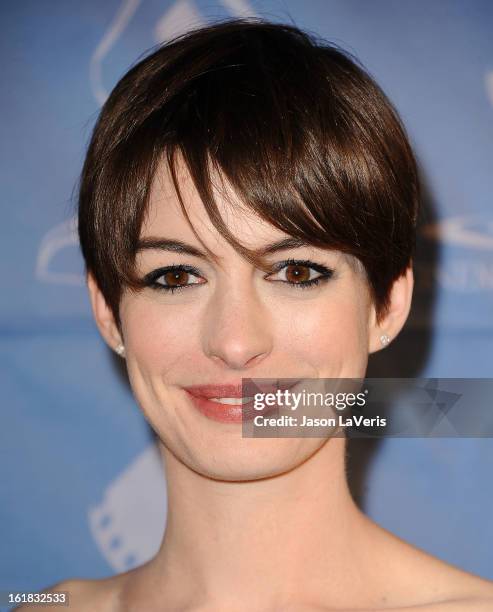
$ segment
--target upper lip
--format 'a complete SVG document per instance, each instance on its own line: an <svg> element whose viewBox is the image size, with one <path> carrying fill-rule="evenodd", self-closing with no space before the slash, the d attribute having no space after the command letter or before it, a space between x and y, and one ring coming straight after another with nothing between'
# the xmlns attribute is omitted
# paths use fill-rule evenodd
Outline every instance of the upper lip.
<svg viewBox="0 0 493 612"><path fill-rule="evenodd" d="M287 390L294 386L301 379L268 379L264 382L259 382L255 377L251 383L249 378L245 383L215 384L195 385L184 387L190 394L196 397L211 398L243 398L246 390L249 395L259 392L262 393L275 393L278 389Z"/></svg>

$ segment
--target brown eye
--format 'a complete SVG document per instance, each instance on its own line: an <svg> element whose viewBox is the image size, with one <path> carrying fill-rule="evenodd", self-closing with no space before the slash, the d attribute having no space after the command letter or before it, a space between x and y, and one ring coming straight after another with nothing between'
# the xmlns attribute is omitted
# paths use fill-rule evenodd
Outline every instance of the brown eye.
<svg viewBox="0 0 493 612"><path fill-rule="evenodd" d="M301 265L292 265L294 264L286 266L285 271L286 280L291 283L306 282L310 280L310 270L307 266Z"/></svg>
<svg viewBox="0 0 493 612"><path fill-rule="evenodd" d="M277 264L277 271L264 277L269 281L282 282L292 287L301 288L307 288L316 286L329 280L334 275L334 270L318 263L306 260L288 260Z"/></svg>
<svg viewBox="0 0 493 612"><path fill-rule="evenodd" d="M146 275L143 279L146 285L152 289L161 290L170 292L179 291L195 286L203 284L207 282L203 277L198 269L189 266L182 265L178 266L171 266L164 268L160 268L153 271Z"/></svg>
<svg viewBox="0 0 493 612"><path fill-rule="evenodd" d="M175 287L188 284L190 273L184 270L171 270L162 275L165 282L166 286Z"/></svg>

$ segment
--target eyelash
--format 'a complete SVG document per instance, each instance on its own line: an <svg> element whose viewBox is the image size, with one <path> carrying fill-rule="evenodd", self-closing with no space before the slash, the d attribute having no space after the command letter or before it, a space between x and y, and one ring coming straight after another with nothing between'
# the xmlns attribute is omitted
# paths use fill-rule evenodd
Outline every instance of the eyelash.
<svg viewBox="0 0 493 612"><path fill-rule="evenodd" d="M288 259L276 264L275 269L270 273L265 278L290 266L306 267L319 273L320 277L297 283L289 281L270 281L273 282L281 282L300 289L306 289L328 281L334 275L334 270L308 260L302 260ZM201 278L200 271L190 265L179 264L157 269L151 272L144 277L145 284L151 288L156 290L160 290L172 293L186 289L196 285L206 284L201 282L186 285L172 286L167 286L157 282L157 280L169 272L185 272Z"/></svg>

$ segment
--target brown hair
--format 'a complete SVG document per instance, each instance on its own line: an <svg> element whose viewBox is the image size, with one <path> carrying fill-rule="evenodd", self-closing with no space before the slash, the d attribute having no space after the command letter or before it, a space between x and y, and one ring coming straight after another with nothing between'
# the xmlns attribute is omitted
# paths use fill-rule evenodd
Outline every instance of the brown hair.
<svg viewBox="0 0 493 612"><path fill-rule="evenodd" d="M247 250L228 230L219 213L212 194L212 171L217 172L228 181L242 202L262 218L289 235L318 247L336 249L356 257L364 268L379 319L387 312L391 285L410 266L415 246L415 229L419 203L419 189L415 159L402 124L387 97L357 61L345 51L289 25L279 25L251 18L222 22L190 32L163 45L128 71L115 87L102 110L93 133L81 177L79 204L79 236L87 271L92 272L119 325L119 301L124 287L138 290L141 285L134 272L135 255L153 178L160 158L166 158L179 196L175 162L178 154L183 158L210 218L217 230L246 258L262 267L260 256Z"/></svg>

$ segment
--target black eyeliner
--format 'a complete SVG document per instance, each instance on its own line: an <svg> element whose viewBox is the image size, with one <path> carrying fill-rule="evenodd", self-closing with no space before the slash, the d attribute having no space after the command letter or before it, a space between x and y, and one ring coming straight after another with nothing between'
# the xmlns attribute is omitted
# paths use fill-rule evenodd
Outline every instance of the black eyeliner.
<svg viewBox="0 0 493 612"><path fill-rule="evenodd" d="M171 265L158 268L150 272L143 277L143 281L145 285L153 289L162 290L172 293L179 290L195 286L202 283L196 283L185 285L169 286L158 283L156 281L167 273L170 272L186 272L198 277L202 277L200 271L195 267L185 264L173 264Z"/></svg>
<svg viewBox="0 0 493 612"><path fill-rule="evenodd" d="M289 259L277 263L273 267L273 273L278 272L290 265L307 267L320 273L323 276L306 281L299 282L281 281L271 281L274 282L283 282L284 284L301 289L307 289L328 281L334 276L335 270L309 260L303 260Z"/></svg>
<svg viewBox="0 0 493 612"><path fill-rule="evenodd" d="M273 271L277 272L289 265L296 265L311 268L324 275L324 276L331 277L334 273L334 269L325 266L314 262L310 260L304 260L288 259L283 261L279 262L274 266Z"/></svg>
<svg viewBox="0 0 493 612"><path fill-rule="evenodd" d="M145 283L151 283L164 274L168 272L175 271L182 271L192 273L197 276L201 275L199 270L191 266L183 264L179 264L175 265L171 265L162 267L154 270L145 275L143 279Z"/></svg>
<svg viewBox="0 0 493 612"><path fill-rule="evenodd" d="M163 290L171 293L178 291L204 283L193 283L181 285L170 286L155 282L160 278L169 272L185 272L197 277L202 277L201 272L195 267L185 264L173 264L158 268L145 275L143 279L144 284L149 287L156 290ZM273 281L276 282L281 282L290 286L304 289L318 285L319 283L328 281L334 274L334 270L323 265L314 262L310 260L304 260L288 259L277 263L273 266L271 274L278 272L290 265L301 266L314 270L323 276L306 281L297 282L285 281Z"/></svg>

